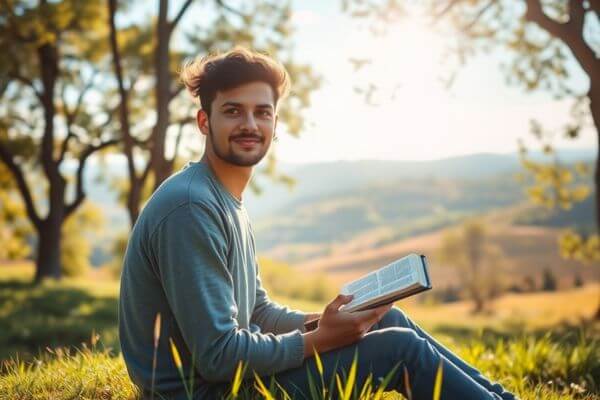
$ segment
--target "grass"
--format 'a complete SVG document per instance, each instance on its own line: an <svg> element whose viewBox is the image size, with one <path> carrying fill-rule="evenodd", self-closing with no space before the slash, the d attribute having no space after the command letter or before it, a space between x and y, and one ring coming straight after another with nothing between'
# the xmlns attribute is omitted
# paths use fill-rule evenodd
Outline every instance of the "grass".
<svg viewBox="0 0 600 400"><path fill-rule="evenodd" d="M0 361L0 400L27 399L138 399L138 393L127 375L124 363L120 355L116 333L118 283L107 281L68 280L59 283L47 282L35 288L29 284L28 265L0 269ZM508 314L485 315L474 319L466 318L469 306L461 303L438 307L410 304L407 312L467 361L518 394L522 399L600 399L600 324L582 323L579 317L595 307L598 285L574 291L545 294L543 298L530 295L501 298L496 307L512 310L536 308L538 313L520 315L512 324ZM265 381L263 388L255 378L238 387L238 398L269 398L268 390L275 398L284 398L276 387ZM377 385L347 389L349 375L340 375L341 393L360 393L362 389L374 399L377 394ZM281 302L307 310L321 310L321 304L303 300L279 298ZM576 309L583 313L566 323L564 318ZM324 382L324 386L336 392L340 390L337 382ZM323 398L318 376L314 381L319 387L314 398ZM401 399L398 393L386 393L384 398ZM554 312L551 319L548 310L552 308Z"/></svg>

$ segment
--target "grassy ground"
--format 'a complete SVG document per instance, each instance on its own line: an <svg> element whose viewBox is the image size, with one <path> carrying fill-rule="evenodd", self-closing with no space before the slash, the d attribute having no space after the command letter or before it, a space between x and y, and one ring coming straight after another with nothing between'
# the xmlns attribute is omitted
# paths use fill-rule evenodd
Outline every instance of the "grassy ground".
<svg viewBox="0 0 600 400"><path fill-rule="evenodd" d="M32 272L29 266L0 267L0 361L0 399L136 399L136 392L128 377L119 353L116 324L118 283L102 280L71 280L58 283L48 282L35 288L28 283ZM600 325L581 322L581 318L591 315L597 303L599 285L592 285L576 290L554 293L506 296L494 303L495 313L472 318L469 314L469 305L462 303L440 306L425 306L410 302L403 306L410 315L463 357L525 399L600 399ZM281 302L306 310L320 310L321 304L296 299L276 298ZM401 398L396 393L390 398Z"/></svg>

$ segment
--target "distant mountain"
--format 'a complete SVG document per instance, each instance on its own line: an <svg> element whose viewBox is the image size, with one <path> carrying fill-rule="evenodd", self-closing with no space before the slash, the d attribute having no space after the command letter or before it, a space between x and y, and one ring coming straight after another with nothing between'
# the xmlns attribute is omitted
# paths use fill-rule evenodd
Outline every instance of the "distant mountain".
<svg viewBox="0 0 600 400"><path fill-rule="evenodd" d="M479 179L514 172L520 169L518 154L503 154L481 153L429 161L344 161L298 165L280 165L280 170L296 180L296 185L292 190L280 184L275 184L264 179L257 181L262 190L260 196L249 192L245 198L246 206L252 216L259 219L284 209L287 205L308 199L326 196L367 185L382 183L404 179ZM595 160L596 154L593 149L559 149L558 153L562 162L589 161ZM530 157L535 160L544 160L542 152L531 152Z"/></svg>
<svg viewBox="0 0 600 400"><path fill-rule="evenodd" d="M513 178L513 174L521 169L517 154L474 154L429 161L344 161L295 165L280 163L278 169L297 180L293 190L263 178L256 181L262 190L260 196L248 191L243 199L257 230L258 244L261 251L272 249L282 243L303 244L322 243L321 251L331 242L350 239L370 230L385 227L386 233L377 239L382 243L444 226L470 214L507 206L523 200L522 189ZM117 231L127 231L129 222L125 208L118 202L117 193L106 183L112 179L127 177L126 166L123 160L114 159L105 165L89 164L84 175L88 198L103 208L109 227L98 242L109 242ZM595 160L595 150L559 150L561 160L566 162ZM532 153L531 158L542 159L541 153ZM552 223L538 218L537 223ZM73 171L73 166L65 168Z"/></svg>

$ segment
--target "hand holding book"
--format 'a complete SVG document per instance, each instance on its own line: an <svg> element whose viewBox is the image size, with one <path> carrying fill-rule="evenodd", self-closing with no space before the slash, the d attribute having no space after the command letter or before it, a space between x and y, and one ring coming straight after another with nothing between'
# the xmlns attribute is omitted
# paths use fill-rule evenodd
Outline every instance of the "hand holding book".
<svg viewBox="0 0 600 400"><path fill-rule="evenodd" d="M351 312L371 309L384 305L391 304L400 299L431 289L426 256L413 253L385 266L343 286L341 290L342 295L353 295L352 302L342 305L340 310ZM310 331L317 328L319 319L305 322L305 330Z"/></svg>
<svg viewBox="0 0 600 400"><path fill-rule="evenodd" d="M390 304L367 310L349 313L341 311L340 307L352 301L352 296L340 294L326 307L321 317L317 328L313 330L303 334L304 346L304 356L305 358L313 355L313 351L324 352L338 348L355 342L361 339L369 330L373 325L379 321L391 308L393 304Z"/></svg>

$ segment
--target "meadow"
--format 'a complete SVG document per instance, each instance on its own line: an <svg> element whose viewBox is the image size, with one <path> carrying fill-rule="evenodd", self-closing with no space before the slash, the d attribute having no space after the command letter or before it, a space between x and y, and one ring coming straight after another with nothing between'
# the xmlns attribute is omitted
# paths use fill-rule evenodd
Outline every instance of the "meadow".
<svg viewBox="0 0 600 400"><path fill-rule="evenodd" d="M18 263L0 267L0 399L136 399L139 395L130 380L119 352L117 332L117 302L118 282L97 273L93 280L88 278L71 279L34 286L29 283L33 271L30 264ZM593 313L600 285L594 284L579 288L551 293L513 294L500 297L493 305L493 312L471 318L469 304L460 302L444 305L426 305L413 302L399 305L419 323L468 361L518 394L523 399L600 399L600 324L591 322L586 318ZM272 289L274 300L308 311L321 309L324 304L303 298L282 296ZM268 398L268 381L263 390L257 381L246 381L239 389L238 398ZM340 383L331 383L333 393L340 391L352 398L359 398L363 388L353 387L350 391L345 385L353 385L350 370L347 375L341 375ZM372 393L362 392L363 398L377 398L377 385L371 385ZM402 399L399 393L387 392L383 398ZM321 391L317 387L313 398L323 398ZM284 396L274 389L273 395L277 398Z"/></svg>

